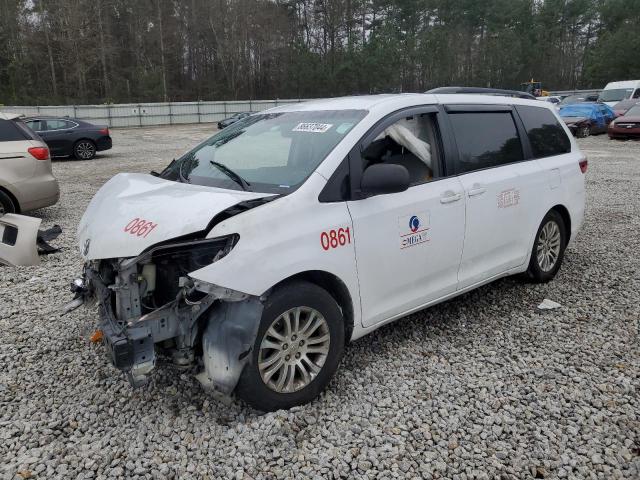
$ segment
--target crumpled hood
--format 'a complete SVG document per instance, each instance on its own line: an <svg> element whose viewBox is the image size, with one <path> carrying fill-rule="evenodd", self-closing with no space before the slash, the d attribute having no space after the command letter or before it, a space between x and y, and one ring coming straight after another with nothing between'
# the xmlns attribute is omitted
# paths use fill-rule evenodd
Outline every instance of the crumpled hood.
<svg viewBox="0 0 640 480"><path fill-rule="evenodd" d="M269 196L273 194L238 191L180 183L166 180L146 174L121 173L109 180L94 196L84 214L78 227L78 237L80 252L85 260L137 256L149 247L160 242L184 235L204 230L215 215L234 205L244 201Z"/></svg>
<svg viewBox="0 0 640 480"><path fill-rule="evenodd" d="M586 117L562 117L563 120L567 125L572 124L576 124L584 121L589 119Z"/></svg>

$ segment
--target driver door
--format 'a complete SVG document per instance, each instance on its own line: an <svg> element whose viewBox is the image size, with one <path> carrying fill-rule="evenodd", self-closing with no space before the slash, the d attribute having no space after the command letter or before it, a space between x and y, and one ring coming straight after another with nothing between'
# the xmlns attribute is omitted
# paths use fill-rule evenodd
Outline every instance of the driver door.
<svg viewBox="0 0 640 480"><path fill-rule="evenodd" d="M430 106L411 109L396 113L374 128L350 154L350 164L353 199L347 203L352 219L362 312L362 322L365 327L406 314L434 300L455 292L464 239L465 219L465 205L462 185L456 177L441 178L443 157L449 149L448 138L443 143L438 122L439 113L436 107ZM397 163L406 167L410 174L411 183L409 188L403 192L365 197L359 189L359 180L365 167L378 162ZM424 145L416 141L414 152L392 140L386 146L381 143L389 140L387 133L394 130L390 127L399 123L416 127L412 133L430 146L431 174L425 176L424 158L420 158L420 150L424 151ZM405 137L413 138L402 129Z"/></svg>

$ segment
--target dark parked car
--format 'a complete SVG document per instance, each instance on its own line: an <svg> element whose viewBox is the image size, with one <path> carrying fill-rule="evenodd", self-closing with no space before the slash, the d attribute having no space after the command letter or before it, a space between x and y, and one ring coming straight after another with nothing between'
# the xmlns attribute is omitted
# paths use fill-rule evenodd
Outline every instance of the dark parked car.
<svg viewBox="0 0 640 480"><path fill-rule="evenodd" d="M578 94L574 95L570 95L563 98L560 103L560 106L578 103L591 102L596 102L598 99L598 94Z"/></svg>
<svg viewBox="0 0 640 480"><path fill-rule="evenodd" d="M615 117L614 111L608 106L602 103L578 103L574 104L562 106L558 112L573 134L577 137L583 138L593 134L602 133L606 132L609 124Z"/></svg>
<svg viewBox="0 0 640 480"><path fill-rule="evenodd" d="M239 112L241 113L237 113L232 116L218 122L218 128L221 129L225 128L230 125L234 123L251 115L254 112Z"/></svg>
<svg viewBox="0 0 640 480"><path fill-rule="evenodd" d="M609 137L613 139L616 138L640 138L640 102L630 108L624 115L617 118L609 124L608 133Z"/></svg>
<svg viewBox="0 0 640 480"><path fill-rule="evenodd" d="M24 122L44 140L51 152L51 156L73 156L77 159L82 160L92 159L98 151L104 151L112 148L112 141L108 127L104 125L94 125L86 121L65 117L47 117L41 116L24 118Z"/></svg>

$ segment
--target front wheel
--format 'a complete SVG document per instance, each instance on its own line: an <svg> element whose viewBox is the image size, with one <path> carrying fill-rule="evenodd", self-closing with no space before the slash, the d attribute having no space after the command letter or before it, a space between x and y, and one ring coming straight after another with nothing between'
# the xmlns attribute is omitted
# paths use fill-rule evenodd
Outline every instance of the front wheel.
<svg viewBox="0 0 640 480"><path fill-rule="evenodd" d="M265 411L284 409L309 402L318 396L329 382L337 369L344 350L345 336L343 316L337 303L327 291L310 282L296 281L276 289L269 297L264 308L258 332L251 354L251 358L241 374L236 390L237 395L255 408Z"/></svg>
<svg viewBox="0 0 640 480"><path fill-rule="evenodd" d="M96 146L92 141L88 140L81 140L75 144L74 149L74 155L76 159L81 160L89 160L95 157L96 151Z"/></svg>
<svg viewBox="0 0 640 480"><path fill-rule="evenodd" d="M555 210L551 210L546 215L542 221L537 232L532 251L529 266L527 272L527 276L533 281L537 283L544 283L549 281L554 278L561 266L563 259L567 241L566 227L561 215Z"/></svg>

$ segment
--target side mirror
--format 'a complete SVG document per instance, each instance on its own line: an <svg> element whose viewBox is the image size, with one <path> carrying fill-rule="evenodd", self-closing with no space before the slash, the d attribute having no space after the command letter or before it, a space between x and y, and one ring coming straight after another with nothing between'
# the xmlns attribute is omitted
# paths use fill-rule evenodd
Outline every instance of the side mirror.
<svg viewBox="0 0 640 480"><path fill-rule="evenodd" d="M365 169L361 181L361 192L367 196L383 194L397 193L407 190L410 182L408 170L403 166L395 164L389 164L382 163L378 164L374 164Z"/></svg>

